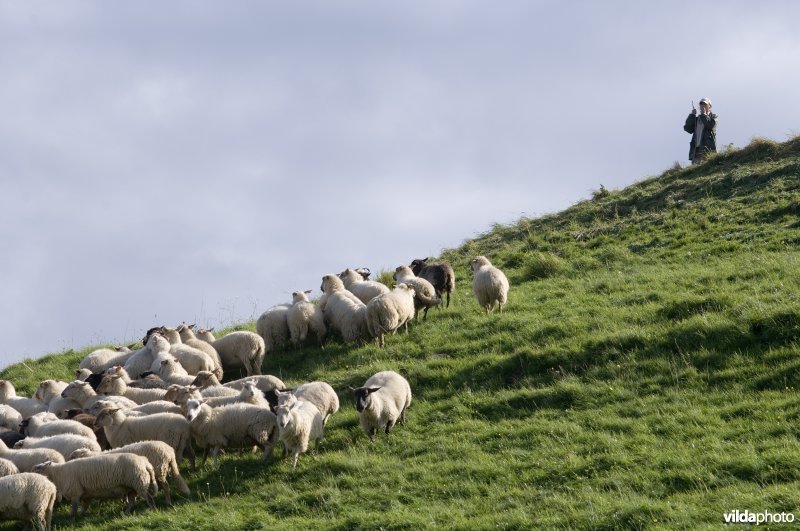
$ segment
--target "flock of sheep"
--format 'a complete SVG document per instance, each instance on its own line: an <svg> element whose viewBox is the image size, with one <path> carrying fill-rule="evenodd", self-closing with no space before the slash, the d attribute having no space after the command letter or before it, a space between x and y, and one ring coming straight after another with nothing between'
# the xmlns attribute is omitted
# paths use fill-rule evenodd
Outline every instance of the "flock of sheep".
<svg viewBox="0 0 800 531"><path fill-rule="evenodd" d="M31 398L17 396L11 381L0 380L0 519L30 521L40 529L50 529L55 499L65 498L71 502L73 517L94 498L121 498L127 500L126 513L131 511L138 496L153 509L158 489L164 490L166 503L171 504L170 480L183 495L191 493L177 466L187 457L195 469L195 447L203 450L203 465L209 452L216 466L220 450L259 448L266 461L279 441L293 468L312 440L318 445L329 417L339 410L339 398L331 385L317 380L289 390L276 376L260 374L265 354L291 341L295 348L312 338L322 346L332 331L344 341L373 341L384 347L385 335L406 327L419 310L426 320L428 309L449 300L456 284L452 266L416 260L396 268L394 289L368 279L370 271L352 269L322 277L322 296L316 305L308 300L308 292L294 292L292 303L271 307L257 320L257 333L238 330L216 340L211 330L194 330L194 325L149 329L140 348L97 349L82 360L72 383L44 380ZM381 371L368 378L362 386L351 390L364 432L373 440L381 429L388 434L397 422L404 423L413 394L407 379L393 371ZM506 276L481 255L472 261L474 295L486 313L506 303L509 286ZM223 371L244 370L246 378L222 383Z"/></svg>

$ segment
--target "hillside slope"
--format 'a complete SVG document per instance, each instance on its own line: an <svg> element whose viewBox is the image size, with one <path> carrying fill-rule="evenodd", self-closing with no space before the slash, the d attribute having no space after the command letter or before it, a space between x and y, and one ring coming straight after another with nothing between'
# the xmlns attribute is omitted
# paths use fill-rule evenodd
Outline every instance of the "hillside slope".
<svg viewBox="0 0 800 531"><path fill-rule="evenodd" d="M187 473L194 494L171 509L118 518L119 504L109 504L78 522L77 528L145 529L149 527L189 529L285 527L290 528L386 528L437 527L686 528L721 525L726 511L796 511L800 476L800 395L800 252L800 137L781 144L761 140L688 168L676 168L619 191L602 190L561 213L499 227L443 253L458 275L455 297L449 309L431 311L427 321L416 323L409 334L387 337L387 348L331 344L323 351L314 348L279 353L267 359L264 369L292 384L319 378L332 383L342 399L342 409L328 424L322 449L301 457L296 472L283 460L264 465L254 456L225 455L219 468ZM390 368L407 375L415 394L407 425L371 443L360 431L347 387L360 385L371 373ZM483 316L472 296L467 263L481 253L507 272L513 286L505 313ZM71 352L8 367L0 376L14 381L21 395L31 393L41 378L69 378L84 352ZM68 525L67 508L57 511L56 525Z"/></svg>

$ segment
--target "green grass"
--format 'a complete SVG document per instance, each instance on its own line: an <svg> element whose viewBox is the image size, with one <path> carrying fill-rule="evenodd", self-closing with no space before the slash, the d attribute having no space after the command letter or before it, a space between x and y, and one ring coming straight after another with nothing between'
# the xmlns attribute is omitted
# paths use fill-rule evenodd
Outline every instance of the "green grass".
<svg viewBox="0 0 800 531"><path fill-rule="evenodd" d="M329 421L322 448L301 457L296 471L280 459L264 465L256 456L224 455L219 468L185 473L194 493L173 507L121 516L121 502L98 504L91 515L71 523L66 505L59 506L55 521L57 527L125 529L396 528L579 528L590 529L719 527L729 509L799 513L797 495L800 485L800 270L800 137L782 144L761 140L685 169L674 168L622 190L606 190L558 214L499 226L442 254L459 276L450 309L433 311L407 335L389 336L386 349L332 343L325 349L280 352L268 357L264 369L292 384L319 378L330 382L340 394L343 409ZM347 387L359 385L373 372L392 368L407 376L415 393L408 424L372 443L360 430ZM467 262L481 253L505 270L513 285L504 314L484 315L471 295ZM0 373L28 395L43 378L69 378L85 352L69 352L15 365Z"/></svg>

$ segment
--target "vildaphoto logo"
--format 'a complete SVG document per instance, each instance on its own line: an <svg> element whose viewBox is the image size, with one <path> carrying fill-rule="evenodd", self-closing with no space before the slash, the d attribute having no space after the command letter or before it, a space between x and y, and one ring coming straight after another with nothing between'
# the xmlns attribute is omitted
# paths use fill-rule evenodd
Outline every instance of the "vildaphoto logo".
<svg viewBox="0 0 800 531"><path fill-rule="evenodd" d="M794 523L795 517L793 513L788 513L784 512L778 513L771 513L766 511L760 512L752 512L748 510L743 511L737 510L734 510L724 513L724 520L726 524L737 523L757 524L755 525L774 523Z"/></svg>

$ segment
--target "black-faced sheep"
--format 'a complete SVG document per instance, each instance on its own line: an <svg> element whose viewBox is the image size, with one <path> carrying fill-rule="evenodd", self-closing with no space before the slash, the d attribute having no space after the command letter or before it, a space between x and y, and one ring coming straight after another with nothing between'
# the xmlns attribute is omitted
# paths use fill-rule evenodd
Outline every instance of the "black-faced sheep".
<svg viewBox="0 0 800 531"><path fill-rule="evenodd" d="M455 276L453 268L449 264L443 263L428 263L428 259L413 259L410 265L413 272L416 276L428 280L433 286L438 296L441 300L446 293L446 307L449 307L451 293L455 290Z"/></svg>
<svg viewBox="0 0 800 531"><path fill-rule="evenodd" d="M405 425L406 411L412 400L411 388L407 380L394 371L383 371L371 376L362 387L351 389L355 399L355 407L359 413L360 423L365 433L374 441L378 429L383 429L388 435L397 421Z"/></svg>

